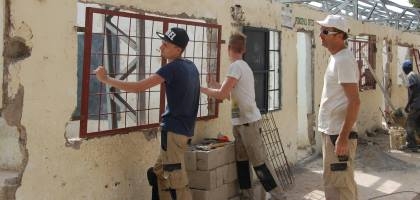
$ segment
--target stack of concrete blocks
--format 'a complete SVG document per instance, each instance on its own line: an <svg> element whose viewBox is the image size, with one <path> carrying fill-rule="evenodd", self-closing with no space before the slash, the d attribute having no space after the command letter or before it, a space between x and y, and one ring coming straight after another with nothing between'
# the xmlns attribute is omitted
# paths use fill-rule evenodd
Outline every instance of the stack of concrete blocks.
<svg viewBox="0 0 420 200"><path fill-rule="evenodd" d="M234 144L232 143L227 144L227 145L206 151L197 150L187 151L185 155L186 167L189 179L189 183L193 197L193 200L239 200L239 187L237 179L237 175L236 166Z"/></svg>

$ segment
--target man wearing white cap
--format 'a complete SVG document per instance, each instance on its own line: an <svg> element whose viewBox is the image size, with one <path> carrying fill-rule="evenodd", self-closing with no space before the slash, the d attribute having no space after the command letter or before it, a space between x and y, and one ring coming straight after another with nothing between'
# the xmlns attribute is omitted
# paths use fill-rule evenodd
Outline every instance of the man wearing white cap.
<svg viewBox="0 0 420 200"><path fill-rule="evenodd" d="M354 130L354 126L358 115L360 104L358 82L359 84L359 71L354 57L351 51L345 46L345 41L348 37L349 28L344 17L337 15L329 15L322 21L316 21L321 26L320 33L322 44L331 54L324 76L324 82L318 119L318 130L322 133L323 165L323 176L326 200L357 200L357 186L354 179L354 161L357 143L357 134Z"/></svg>

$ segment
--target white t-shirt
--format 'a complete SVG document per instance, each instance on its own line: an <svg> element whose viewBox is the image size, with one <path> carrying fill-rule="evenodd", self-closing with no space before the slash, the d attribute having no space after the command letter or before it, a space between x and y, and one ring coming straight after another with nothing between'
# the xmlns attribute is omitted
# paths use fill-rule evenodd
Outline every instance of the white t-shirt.
<svg viewBox="0 0 420 200"><path fill-rule="evenodd" d="M324 75L324 82L318 119L318 130L329 135L338 135L340 132L345 120L346 112L348 101L341 83L359 83L359 72L355 58L349 49L346 48L330 56L330 61Z"/></svg>
<svg viewBox="0 0 420 200"><path fill-rule="evenodd" d="M238 60L230 64L227 76L237 79L238 81L235 86L231 92L232 114L232 125L239 125L257 121L261 119L261 115L259 110L256 104L255 97L254 78L252 70L246 62L242 60Z"/></svg>

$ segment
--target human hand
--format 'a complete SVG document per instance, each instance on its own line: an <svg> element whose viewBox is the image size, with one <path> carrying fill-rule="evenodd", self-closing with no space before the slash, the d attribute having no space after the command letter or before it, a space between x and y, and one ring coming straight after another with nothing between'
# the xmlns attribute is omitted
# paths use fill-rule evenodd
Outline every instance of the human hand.
<svg viewBox="0 0 420 200"><path fill-rule="evenodd" d="M349 139L347 138L341 137L341 133L336 140L335 148L335 152L337 156L341 156L348 155L349 151L349 148L348 143Z"/></svg>
<svg viewBox="0 0 420 200"><path fill-rule="evenodd" d="M95 75L96 73L96 78L101 82L105 82L107 79L108 78L106 69L102 66L98 66L97 69L94 70Z"/></svg>

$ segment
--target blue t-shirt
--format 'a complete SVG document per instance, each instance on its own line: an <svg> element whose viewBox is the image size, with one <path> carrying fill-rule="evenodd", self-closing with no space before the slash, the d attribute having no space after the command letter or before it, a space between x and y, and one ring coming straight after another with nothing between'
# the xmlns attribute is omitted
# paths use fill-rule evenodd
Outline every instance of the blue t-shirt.
<svg viewBox="0 0 420 200"><path fill-rule="evenodd" d="M198 70L194 63L189 60L183 59L177 59L160 68L156 73L165 79L166 92L167 104L166 109L162 116L162 130L169 131L179 134L185 135L190 137L194 135L194 128L198 110L200 91L200 83Z"/></svg>

